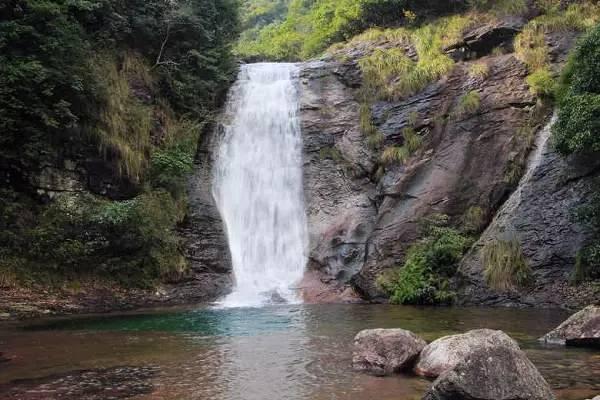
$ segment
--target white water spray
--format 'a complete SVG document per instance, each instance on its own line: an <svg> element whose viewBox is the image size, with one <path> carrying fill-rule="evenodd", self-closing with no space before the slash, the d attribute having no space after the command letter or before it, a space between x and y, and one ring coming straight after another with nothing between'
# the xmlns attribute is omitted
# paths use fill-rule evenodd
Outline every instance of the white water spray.
<svg viewBox="0 0 600 400"><path fill-rule="evenodd" d="M223 305L231 307L256 306L272 302L300 302L294 287L302 278L307 261L308 236L303 189L302 156L302 142L298 118L299 98L296 84L298 72L295 64L264 64L243 65L238 81L231 92L226 115L225 130L216 161L213 194L226 227L235 278L235 290L223 301Z"/></svg>

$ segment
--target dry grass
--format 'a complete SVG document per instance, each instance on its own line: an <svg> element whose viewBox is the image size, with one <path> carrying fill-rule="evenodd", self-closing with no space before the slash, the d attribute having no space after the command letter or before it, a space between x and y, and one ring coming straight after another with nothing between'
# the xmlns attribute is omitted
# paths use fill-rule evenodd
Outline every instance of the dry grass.
<svg viewBox="0 0 600 400"><path fill-rule="evenodd" d="M455 110L455 115L458 117L463 117L467 116L472 115L478 111L480 107L481 101L480 94L476 91L470 91L459 98L457 106Z"/></svg>
<svg viewBox="0 0 600 400"><path fill-rule="evenodd" d="M119 173L125 175L134 180L139 180L143 169L147 166L151 143L150 133L152 128L152 119L153 107L142 103L132 95L129 82L133 79L138 79L142 82L150 83L151 79L149 69L138 59L134 56L128 54L120 67L108 57L100 57L94 62L98 75L104 78L105 101L99 111L100 121L94 129L100 140L100 150L105 157L116 156Z"/></svg>
<svg viewBox="0 0 600 400"><path fill-rule="evenodd" d="M513 238L507 241L498 240L485 246L483 253L483 261L485 268L484 275L489 286L496 290L505 291L524 286L531 280L531 271L523 254L521 246L517 238Z"/></svg>
<svg viewBox="0 0 600 400"><path fill-rule="evenodd" d="M472 78L482 80L484 80L488 78L490 74L490 69L487 63L483 62L479 62L471 65L469 69L469 74Z"/></svg>
<svg viewBox="0 0 600 400"><path fill-rule="evenodd" d="M381 157L381 161L384 165L388 165L403 164L410 158L410 154L407 148L403 146L388 146L383 152Z"/></svg>
<svg viewBox="0 0 600 400"><path fill-rule="evenodd" d="M468 209L465 213L462 218L462 223L464 231L475 234L479 233L484 229L486 221L486 214L482 207L477 206L473 206Z"/></svg>
<svg viewBox="0 0 600 400"><path fill-rule="evenodd" d="M13 288L19 286L19 282L18 277L16 273L10 269L4 267L0 267L0 288Z"/></svg>
<svg viewBox="0 0 600 400"><path fill-rule="evenodd" d="M423 139L415 132L413 128L405 128L402 132L404 143L402 146L390 146L385 149L384 150L381 157L381 162L385 165L405 164L410 157L422 147L423 143Z"/></svg>

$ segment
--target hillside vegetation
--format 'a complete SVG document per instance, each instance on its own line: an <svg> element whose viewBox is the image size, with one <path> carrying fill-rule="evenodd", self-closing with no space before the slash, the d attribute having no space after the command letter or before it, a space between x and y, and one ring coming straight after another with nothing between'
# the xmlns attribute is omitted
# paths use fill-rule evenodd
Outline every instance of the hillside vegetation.
<svg viewBox="0 0 600 400"><path fill-rule="evenodd" d="M211 121L213 110L219 105L236 69L231 47L238 33L237 1L233 0L192 0L181 2L162 0L103 1L71 0L7 0L0 5L0 162L3 174L0 189L0 285L61 281L66 277L99 276L137 286L180 275L187 269L174 228L184 218L186 211L185 180L192 168L198 138L203 127Z"/></svg>

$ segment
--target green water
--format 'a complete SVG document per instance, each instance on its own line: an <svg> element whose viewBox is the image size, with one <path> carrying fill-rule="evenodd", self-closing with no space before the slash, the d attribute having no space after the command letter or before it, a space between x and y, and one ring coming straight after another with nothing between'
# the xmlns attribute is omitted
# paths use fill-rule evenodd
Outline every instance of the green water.
<svg viewBox="0 0 600 400"><path fill-rule="evenodd" d="M7 353L14 360L0 365L0 390L4 390L8 399L39 399L22 393L35 393L40 384L51 398L59 393L76 393L69 385L77 385L78 380L58 379L49 387L45 377L82 370L118 367L122 366L152 368L153 376L144 378L144 393L122 395L113 393L111 398L158 399L221 399L225 400L284 399L379 399L419 399L430 383L423 379L407 376L380 378L354 373L350 366L352 338L360 329L400 327L411 330L430 341L442 336L478 328L502 329L516 339L562 400L582 400L600 392L600 353L589 350L542 346L536 339L569 316L561 310L525 310L470 308L428 308L354 305L320 305L270 307L255 309L217 309L205 308L113 316L42 321L32 325L0 327L0 351ZM117 384L123 386L129 378L125 369ZM25 381L28 390L23 389L23 379L43 378L39 381ZM61 398L87 398L80 394Z"/></svg>

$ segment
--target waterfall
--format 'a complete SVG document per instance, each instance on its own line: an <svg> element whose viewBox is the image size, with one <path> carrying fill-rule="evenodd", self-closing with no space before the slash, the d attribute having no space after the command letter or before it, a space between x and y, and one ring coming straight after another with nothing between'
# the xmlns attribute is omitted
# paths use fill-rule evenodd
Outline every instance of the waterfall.
<svg viewBox="0 0 600 400"><path fill-rule="evenodd" d="M213 187L213 194L225 225L231 254L235 279L234 291L223 301L223 305L232 307L255 306L275 302L299 303L294 287L302 278L307 261L308 233L303 191L302 142L298 118L299 98L297 85L298 71L294 64L263 63L243 65L238 81L230 93L224 124L224 132L216 159Z"/></svg>

